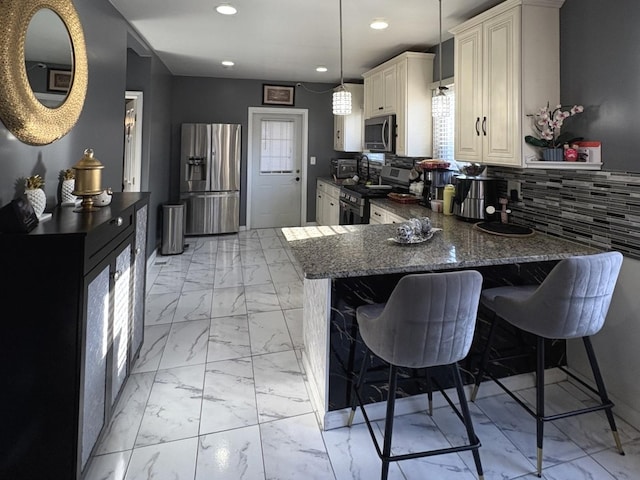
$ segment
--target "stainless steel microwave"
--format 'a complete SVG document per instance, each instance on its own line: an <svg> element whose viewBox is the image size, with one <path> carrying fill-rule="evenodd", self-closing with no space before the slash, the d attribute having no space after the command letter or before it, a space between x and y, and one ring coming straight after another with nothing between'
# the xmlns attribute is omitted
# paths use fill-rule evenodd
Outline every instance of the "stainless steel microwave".
<svg viewBox="0 0 640 480"><path fill-rule="evenodd" d="M396 127L396 115L387 115L371 118L365 120L364 135L364 149L373 152L384 152L395 153Z"/></svg>

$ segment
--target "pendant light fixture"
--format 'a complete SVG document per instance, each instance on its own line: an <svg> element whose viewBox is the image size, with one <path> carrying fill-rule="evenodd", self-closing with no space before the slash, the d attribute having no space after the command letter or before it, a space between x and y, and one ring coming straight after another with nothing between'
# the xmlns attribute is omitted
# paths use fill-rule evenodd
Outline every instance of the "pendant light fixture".
<svg viewBox="0 0 640 480"><path fill-rule="evenodd" d="M343 77L343 38L342 15L342 0L339 0L340 14L339 18L340 32L340 86L336 88L333 94L333 115L347 115L351 114L351 93L345 88Z"/></svg>
<svg viewBox="0 0 640 480"><path fill-rule="evenodd" d="M438 52L439 64L439 84L437 93L432 98L432 117L448 117L450 113L450 100L446 93L448 88L442 85L442 0L439 0L439 48Z"/></svg>

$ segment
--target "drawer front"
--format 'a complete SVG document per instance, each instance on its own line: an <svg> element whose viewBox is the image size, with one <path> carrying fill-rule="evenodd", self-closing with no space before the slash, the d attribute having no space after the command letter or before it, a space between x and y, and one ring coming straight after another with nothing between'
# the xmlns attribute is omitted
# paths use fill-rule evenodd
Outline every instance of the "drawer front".
<svg viewBox="0 0 640 480"><path fill-rule="evenodd" d="M372 205L370 208L370 223L375 223L382 224L387 223L386 216L386 211L383 210L378 207Z"/></svg>
<svg viewBox="0 0 640 480"><path fill-rule="evenodd" d="M135 228L134 223L134 206L120 212L90 232L87 237L85 256L85 269L84 274L88 272L110 253L124 238L133 233Z"/></svg>

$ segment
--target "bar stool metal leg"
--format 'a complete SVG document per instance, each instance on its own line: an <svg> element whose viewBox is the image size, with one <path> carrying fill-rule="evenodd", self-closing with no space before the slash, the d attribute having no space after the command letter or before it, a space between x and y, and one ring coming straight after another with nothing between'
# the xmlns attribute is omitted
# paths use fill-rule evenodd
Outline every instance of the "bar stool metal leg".
<svg viewBox="0 0 640 480"><path fill-rule="evenodd" d="M463 419L467 432L469 444L479 443L479 439L476 437L466 397L464 391L459 369L458 364L457 363L452 365L454 380ZM472 452L478 475L479 480L483 480L484 479L482 467L478 448L473 448Z"/></svg>
<svg viewBox="0 0 640 480"><path fill-rule="evenodd" d="M590 364L599 395L601 399L602 404L611 404L607 394L603 379L601 374L591 341L589 337L583 337L583 341ZM611 405L605 411L616 445L618 451L621 455L625 455L616 426Z"/></svg>
<svg viewBox="0 0 640 480"><path fill-rule="evenodd" d="M353 422L356 410L358 403L358 396L365 377L368 369L368 363L370 356L370 352L368 348L366 348L359 374L358 380L354 384L352 381L352 389L353 387L352 398L351 411L348 419L347 426L351 427Z"/></svg>
<svg viewBox="0 0 640 480"><path fill-rule="evenodd" d="M385 423L384 434L384 442L383 447L381 480L387 480L391 455L392 437L395 406L395 401L397 386L397 367L394 365L390 365L387 403Z"/></svg>
<svg viewBox="0 0 640 480"><path fill-rule="evenodd" d="M470 397L470 401L474 402L476 398L478 390L486 371L489 362L491 349L497 328L496 327L499 321L498 316L494 313L492 318L489 332L483 353L480 366L475 379L475 383Z"/></svg>
<svg viewBox="0 0 640 480"><path fill-rule="evenodd" d="M537 345L536 390L536 425L537 447L537 476L541 477L543 454L544 422L545 411L544 404L544 381L545 359L545 346L543 337L537 336Z"/></svg>
<svg viewBox="0 0 640 480"><path fill-rule="evenodd" d="M425 374L426 372L426 386L428 390L427 394L428 396L428 415L431 416L433 415L433 386L430 374L430 370L431 369L427 368Z"/></svg>

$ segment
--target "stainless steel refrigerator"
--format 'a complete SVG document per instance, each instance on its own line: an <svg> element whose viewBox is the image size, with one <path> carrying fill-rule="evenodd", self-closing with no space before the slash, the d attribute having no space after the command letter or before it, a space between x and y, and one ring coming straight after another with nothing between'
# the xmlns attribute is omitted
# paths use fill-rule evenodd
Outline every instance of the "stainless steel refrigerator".
<svg viewBox="0 0 640 480"><path fill-rule="evenodd" d="M237 124L183 124L181 140L180 179L181 199L185 204L186 210L185 235L199 235L237 232L239 228L241 137L241 126Z"/></svg>

